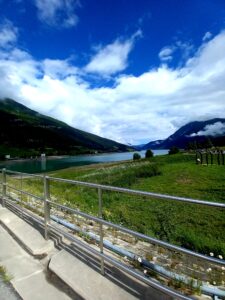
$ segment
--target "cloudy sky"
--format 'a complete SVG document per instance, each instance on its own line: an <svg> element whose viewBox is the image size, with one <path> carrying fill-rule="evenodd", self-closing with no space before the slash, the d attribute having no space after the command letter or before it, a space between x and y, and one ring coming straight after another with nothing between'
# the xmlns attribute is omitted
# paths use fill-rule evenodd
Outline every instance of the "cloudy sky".
<svg viewBox="0 0 225 300"><path fill-rule="evenodd" d="M37 111L59 119L77 128L124 143L139 144L153 140L165 138L187 122L198 120L205 120L215 117L225 117L225 0L219 0L61 0L0 0L0 98L10 97Z"/></svg>

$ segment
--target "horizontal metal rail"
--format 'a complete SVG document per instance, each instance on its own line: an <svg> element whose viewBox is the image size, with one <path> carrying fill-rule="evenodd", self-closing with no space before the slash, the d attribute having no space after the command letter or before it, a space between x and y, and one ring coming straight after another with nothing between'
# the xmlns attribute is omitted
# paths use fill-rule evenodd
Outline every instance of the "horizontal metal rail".
<svg viewBox="0 0 225 300"><path fill-rule="evenodd" d="M35 198L41 201L43 201L43 197L35 195L26 191L13 187L7 184L7 187L14 190L24 194Z"/></svg>
<svg viewBox="0 0 225 300"><path fill-rule="evenodd" d="M133 190L129 189L110 186L91 183L79 181L65 179L53 177L48 177L50 180L55 181L66 183L94 188L98 189L99 188L103 190L111 191L129 194L143 196L150 197L159 198L167 200L172 200L189 203L216 207L221 208L225 208L225 203L215 202L206 201L197 199L193 199L189 198L174 196L169 195L150 192L146 192L137 190Z"/></svg>
<svg viewBox="0 0 225 300"><path fill-rule="evenodd" d="M43 178L43 175L37 174L26 173L24 172L12 171L7 169L6 172L12 174L23 175L27 177L27 178L30 177Z"/></svg>
<svg viewBox="0 0 225 300"><path fill-rule="evenodd" d="M194 199L185 197L181 197L164 194L150 192L146 192L137 190L133 190L124 188L110 186L92 183L79 181L60 178L48 176L48 179L52 181L56 181L66 183L71 183L69 184L84 186L98 189L99 188L103 190L111 191L135 195L150 197L163 199L168 200L172 200L177 201L194 204L209 206L220 208L225 208L225 203L218 202L206 201L198 199ZM43 175L32 174L14 171L6 170L6 173L16 174L21 175L25 175L25 176L41 178L43 179Z"/></svg>

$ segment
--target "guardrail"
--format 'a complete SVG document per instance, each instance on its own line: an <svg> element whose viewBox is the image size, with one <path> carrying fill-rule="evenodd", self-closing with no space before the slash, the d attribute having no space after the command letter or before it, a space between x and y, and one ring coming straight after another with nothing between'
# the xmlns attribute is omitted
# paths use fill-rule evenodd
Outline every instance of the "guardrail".
<svg viewBox="0 0 225 300"><path fill-rule="evenodd" d="M41 175L37 175L7 170L3 168L2 173L2 182L0 182L2 186L2 204L4 207L8 200L12 206L12 201L9 200L8 189L11 189L21 194L27 195L39 200L43 201L44 210L43 211L44 215L43 220L45 235L45 239L48 239L51 231L53 229L59 232L72 241L80 245L84 248L99 256L101 261L101 272L104 276L104 263L105 261L109 262L118 268L128 273L134 277L167 294L178 299L192 299L184 295L147 277L123 264L119 261L104 253L104 225L128 234L134 237L165 248L210 262L221 266L225 266L225 260L198 253L146 235L137 232L117 224L104 220L102 207L103 203L102 194L105 191L110 191L128 194L162 199L166 201L175 201L192 204L195 204L223 209L225 209L225 203L212 202L195 199L167 195L141 191L115 187L91 183L85 182L52 177ZM88 187L96 189L98 194L98 217L77 210L51 201L50 188L50 182L55 182L68 183L74 185ZM51 207L56 207L60 209L96 222L99 226L99 239L98 237L99 252L87 245L79 241L66 231L62 230L50 223L50 219L57 219L51 215ZM22 189L22 184L23 176L28 177L34 177L43 180L43 197L33 194ZM19 176L21 183L21 189L8 184L6 174ZM212 296L225 296L225 292L220 293L217 289L211 289L205 288L205 293ZM65 222L61 222L62 225L67 226ZM138 260L138 256L133 258ZM168 272L163 275L168 276ZM30 206L27 202L26 206ZM164 274L162 270L160 274Z"/></svg>

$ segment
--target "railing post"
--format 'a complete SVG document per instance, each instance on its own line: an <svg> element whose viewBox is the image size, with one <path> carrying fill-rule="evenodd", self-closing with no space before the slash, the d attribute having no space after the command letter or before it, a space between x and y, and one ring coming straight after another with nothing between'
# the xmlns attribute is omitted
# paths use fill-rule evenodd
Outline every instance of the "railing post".
<svg viewBox="0 0 225 300"><path fill-rule="evenodd" d="M5 207L6 192L7 190L6 191L7 186L5 185L7 185L6 178L6 169L4 169L6 168L2 169L2 206Z"/></svg>
<svg viewBox="0 0 225 300"><path fill-rule="evenodd" d="M100 245L99 243L100 249L100 253L104 254L103 253L103 235L104 237L103 228L103 224L101 223L99 224L100 238ZM102 192L101 188L98 188L98 192L99 208L99 215L98 213L99 218L102 218ZM104 269L104 258L101 257L101 274L103 275L105 274Z"/></svg>
<svg viewBox="0 0 225 300"><path fill-rule="evenodd" d="M49 179L50 178L44 175L44 215L45 233L45 239L47 240L49 239L48 228L48 224L50 221L50 205L48 201L50 198L50 197Z"/></svg>

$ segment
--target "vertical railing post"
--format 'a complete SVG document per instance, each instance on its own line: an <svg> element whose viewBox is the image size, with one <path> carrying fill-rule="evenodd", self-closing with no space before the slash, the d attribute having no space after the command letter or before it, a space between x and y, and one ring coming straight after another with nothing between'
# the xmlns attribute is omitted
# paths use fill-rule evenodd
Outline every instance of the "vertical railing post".
<svg viewBox="0 0 225 300"><path fill-rule="evenodd" d="M50 201L50 194L49 181L49 177L48 177L44 175L44 215L45 235L45 239L47 240L49 239L48 228L48 224L50 221L50 205L48 201L49 199Z"/></svg>
<svg viewBox="0 0 225 300"><path fill-rule="evenodd" d="M6 169L4 169L6 168L2 169L2 206L5 207L5 203L7 190L6 173Z"/></svg>
<svg viewBox="0 0 225 300"><path fill-rule="evenodd" d="M99 242L100 249L100 253L103 254L103 239L104 235L103 230L103 225L101 222L99 225L99 226L100 244ZM99 208L99 215L98 213L99 218L102 218L102 192L101 188L98 188L98 192ZM105 258L101 257L101 274L103 275L105 274L104 269L104 259Z"/></svg>
<svg viewBox="0 0 225 300"><path fill-rule="evenodd" d="M21 173L20 178L20 191L21 189L20 198L20 199L22 205L23 197L23 192L22 194L23 186L23 176Z"/></svg>

